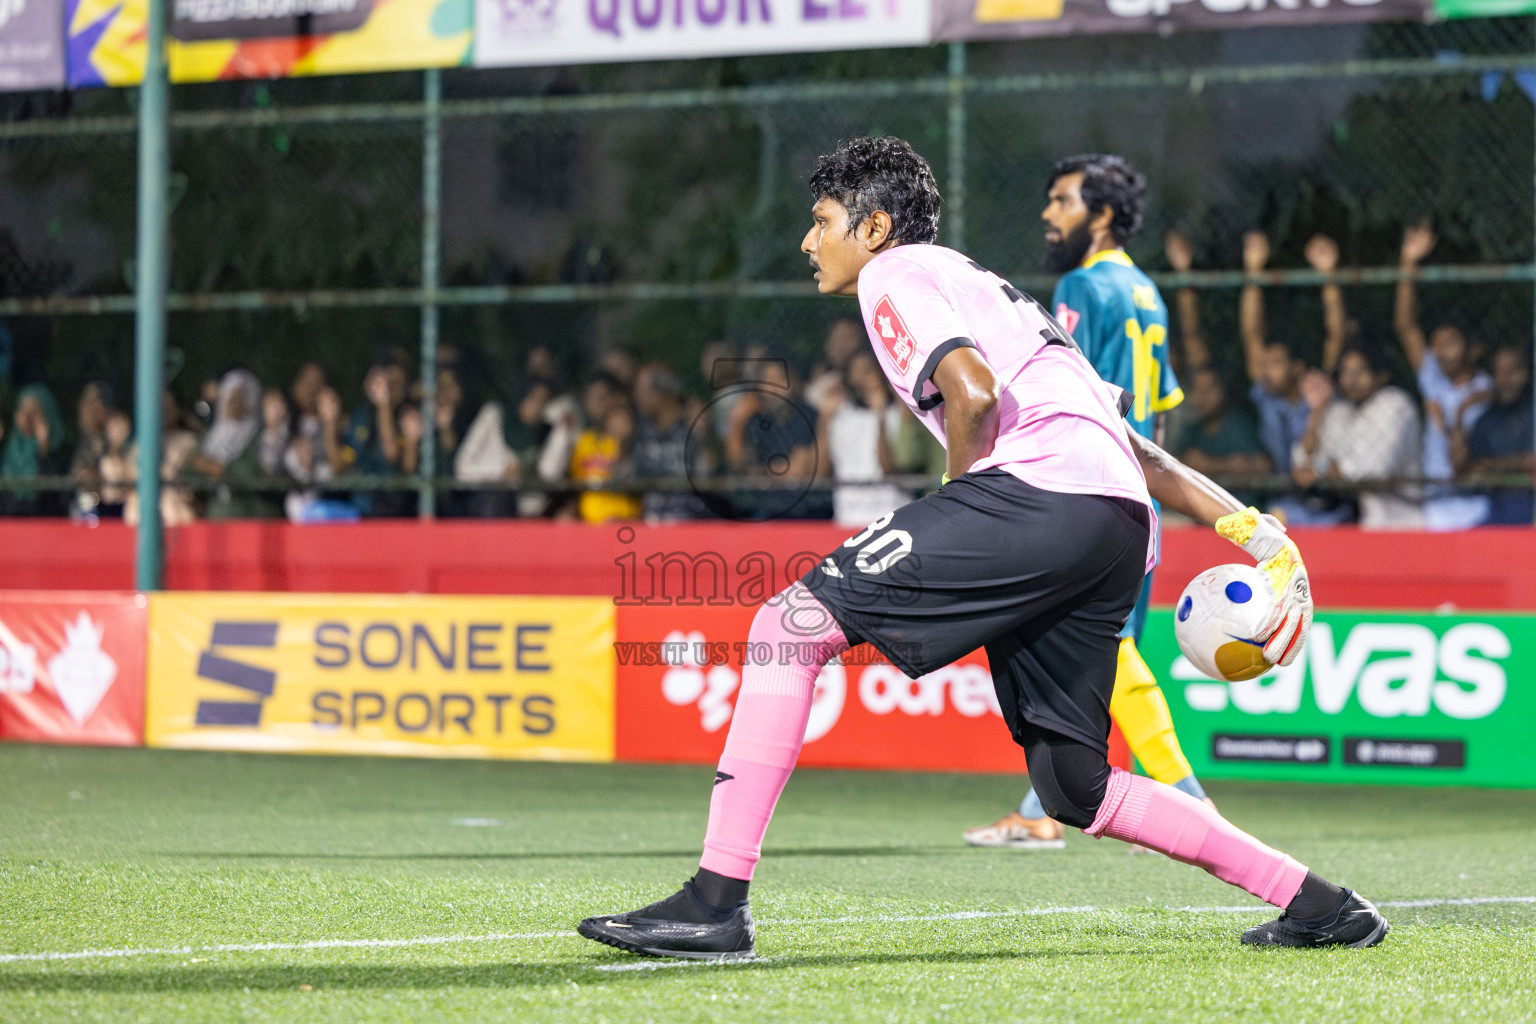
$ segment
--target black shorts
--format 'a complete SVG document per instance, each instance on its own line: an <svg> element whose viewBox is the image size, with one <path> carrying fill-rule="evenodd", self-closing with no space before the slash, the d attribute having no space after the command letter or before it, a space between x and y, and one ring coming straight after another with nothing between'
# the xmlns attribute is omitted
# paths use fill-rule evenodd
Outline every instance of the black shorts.
<svg viewBox="0 0 1536 1024"><path fill-rule="evenodd" d="M801 579L832 614L852 643L868 641L913 679L985 646L1004 718L1020 743L1024 722L1065 734L1106 753L1119 635L1137 599L1144 575L1150 517L1147 506L1129 499L1051 492L1030 485L1000 469L968 474L882 518L847 541Z"/></svg>

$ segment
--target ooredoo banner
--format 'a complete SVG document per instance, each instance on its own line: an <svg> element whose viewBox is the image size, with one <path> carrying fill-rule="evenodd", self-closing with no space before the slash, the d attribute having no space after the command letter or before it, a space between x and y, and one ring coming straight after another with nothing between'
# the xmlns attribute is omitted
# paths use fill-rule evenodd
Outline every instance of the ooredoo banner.
<svg viewBox="0 0 1536 1024"><path fill-rule="evenodd" d="M794 52L927 45L931 34L930 0L477 0L474 60L476 66L538 65L726 56L776 52Z"/></svg>
<svg viewBox="0 0 1536 1024"><path fill-rule="evenodd" d="M979 651L919 679L910 679L866 643L826 667L818 678L799 765L812 767L1024 773L1025 761L1003 722L984 653ZM653 605L620 608L616 649L617 691L616 758L627 761L713 763L723 748L745 663L791 657L796 653L755 649L746 639L757 605ZM1111 748L1116 763L1128 763L1117 733Z"/></svg>
<svg viewBox="0 0 1536 1024"><path fill-rule="evenodd" d="M145 598L134 593L0 592L0 740L53 743L131 746L142 744L145 683Z"/></svg>
<svg viewBox="0 0 1536 1024"><path fill-rule="evenodd" d="M525 598L202 593L151 596L146 739L150 746L294 752L611 761L614 748L614 607L604 599L564 597Z"/></svg>
<svg viewBox="0 0 1536 1024"><path fill-rule="evenodd" d="M1303 655L1289 667L1249 681L1226 683L1204 678L1179 652L1173 637L1171 611L1153 611L1143 635L1142 651L1162 682L1186 755L1201 776L1336 782L1536 787L1536 757L1531 756L1531 729L1536 720L1536 689L1526 684L1536 672L1536 618L1526 615L1460 615L1319 612Z"/></svg>

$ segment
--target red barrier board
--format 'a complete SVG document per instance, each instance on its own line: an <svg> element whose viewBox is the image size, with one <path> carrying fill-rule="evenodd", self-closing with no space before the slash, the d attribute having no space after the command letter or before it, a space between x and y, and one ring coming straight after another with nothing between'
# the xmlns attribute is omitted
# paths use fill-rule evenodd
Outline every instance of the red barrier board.
<svg viewBox="0 0 1536 1024"><path fill-rule="evenodd" d="M374 521L350 525L293 525L278 521L199 522L167 531L167 586L171 589L360 593L550 594L620 596L620 560L634 553L639 575L648 575L647 559L666 552L719 553L734 571L739 559L753 552L765 552L783 566L799 551L818 555L836 546L851 532L828 523L697 523L651 526L642 523L595 526L522 520ZM1536 609L1536 528L1492 527L1456 533L1369 532L1343 527L1293 532L1308 565L1320 608L1509 610ZM59 520L0 519L0 542L8 556L0 567L0 589L127 589L133 586L133 531L117 522L90 528ZM1164 531L1162 565L1154 586L1154 605L1171 605L1190 578L1218 563L1243 560L1242 555L1208 529L1180 526Z"/></svg>
<svg viewBox="0 0 1536 1024"><path fill-rule="evenodd" d="M138 594L48 592L40 593L0 592L0 740L137 747L143 743L147 601Z"/></svg>
<svg viewBox="0 0 1536 1024"><path fill-rule="evenodd" d="M985 655L980 651L913 681L864 644L845 655L845 664L830 664L818 679L799 765L817 767L1024 773L1024 756L1011 738L998 708ZM620 607L617 622L616 759L625 761L714 764L723 747L740 682L743 660L755 655L745 643L756 607L736 604L724 606L661 606ZM1114 764L1129 764L1117 731L1110 750Z"/></svg>

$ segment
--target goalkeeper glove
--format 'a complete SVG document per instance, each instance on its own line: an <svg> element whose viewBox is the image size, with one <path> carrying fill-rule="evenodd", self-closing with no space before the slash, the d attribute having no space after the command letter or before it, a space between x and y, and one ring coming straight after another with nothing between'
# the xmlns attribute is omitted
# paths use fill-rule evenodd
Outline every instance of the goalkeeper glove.
<svg viewBox="0 0 1536 1024"><path fill-rule="evenodd" d="M1263 655L1269 663L1287 666L1293 662L1305 645L1314 615L1314 608L1307 572L1295 543L1286 536L1284 526L1272 516L1260 514L1253 506L1219 518L1214 526L1218 533L1247 552L1270 579L1274 601L1269 617L1254 639L1263 641Z"/></svg>

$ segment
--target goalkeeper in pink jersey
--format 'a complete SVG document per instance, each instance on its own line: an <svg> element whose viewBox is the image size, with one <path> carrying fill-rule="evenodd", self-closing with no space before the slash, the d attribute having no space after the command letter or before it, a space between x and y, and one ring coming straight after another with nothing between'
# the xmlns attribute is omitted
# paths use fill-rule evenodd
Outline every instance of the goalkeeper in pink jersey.
<svg viewBox="0 0 1536 1024"><path fill-rule="evenodd" d="M1119 639L1153 558L1154 500L1215 527L1269 571L1276 596L1260 641L1272 662L1289 663L1303 646L1313 610L1305 569L1279 523L1260 515L1125 426L1128 393L1102 380L1048 310L958 252L936 245L940 196L927 163L899 138L860 138L821 158L811 180L813 225L801 242L823 294L857 295L872 348L896 393L947 448L948 473L941 489L872 522L757 612L748 639L789 658L744 666L740 695L716 774L700 869L675 895L637 910L587 918L577 928L582 935L634 953L700 959L746 958L755 952L748 890L771 815L800 751L817 676L828 660L868 642L914 679L984 646L1005 722L1026 756L1031 780L1048 816L1091 834L1139 844L1197 866L1285 911L1278 919L1242 933L1244 943L1285 946L1375 945L1389 926L1367 899L1327 881L1224 820L1214 808L1177 789L1109 766L1107 744Z"/></svg>

